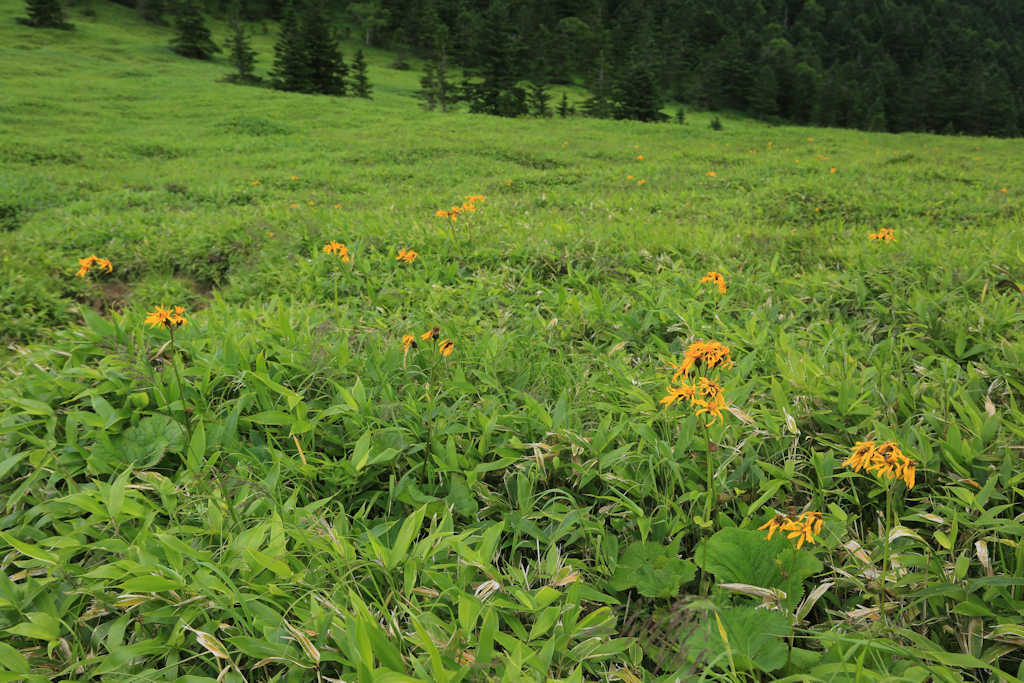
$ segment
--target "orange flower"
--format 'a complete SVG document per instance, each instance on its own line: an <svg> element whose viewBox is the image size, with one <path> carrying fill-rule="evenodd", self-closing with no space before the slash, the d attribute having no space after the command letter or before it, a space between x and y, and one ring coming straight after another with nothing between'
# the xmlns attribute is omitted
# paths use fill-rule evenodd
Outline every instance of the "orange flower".
<svg viewBox="0 0 1024 683"><path fill-rule="evenodd" d="M695 386L684 384L680 386L668 386L666 390L669 394L659 401L667 407L676 402L681 402L685 400L692 400L695 392Z"/></svg>
<svg viewBox="0 0 1024 683"><path fill-rule="evenodd" d="M404 248L400 248L398 251L398 255L395 260L399 260L407 263L411 263L418 258L418 253L412 250L408 250Z"/></svg>
<svg viewBox="0 0 1024 683"><path fill-rule="evenodd" d="M777 514L767 522L759 527L759 531L768 528L769 533L764 540L770 540L775 532L786 533L789 540L797 540L796 548L800 549L805 542L815 543L815 536L819 536L823 527L823 515L819 512L807 511L794 518L788 515Z"/></svg>
<svg viewBox="0 0 1024 683"><path fill-rule="evenodd" d="M78 259L80 267L76 275L83 278L94 266L100 269L104 270L108 273L112 272L113 268L111 261L105 258L100 258L93 254L84 258Z"/></svg>
<svg viewBox="0 0 1024 683"><path fill-rule="evenodd" d="M725 294L727 290L723 275L721 273L714 271L709 271L700 281L701 283L710 282L716 284L718 289L721 294Z"/></svg>
<svg viewBox="0 0 1024 683"><path fill-rule="evenodd" d="M716 172L712 171L710 171L705 174L709 177L716 177Z"/></svg>
<svg viewBox="0 0 1024 683"><path fill-rule="evenodd" d="M1001 188L1000 191L1001 193L1006 194L1008 193L1008 189L1004 187L1005 188Z"/></svg>
<svg viewBox="0 0 1024 683"><path fill-rule="evenodd" d="M690 371L693 367L703 364L708 370L719 366L724 367L731 367L733 363L730 354L730 349L719 342L712 340L707 341L699 340L690 345L685 352L683 361L679 365L671 364L675 370L672 381L678 381L680 377L688 377Z"/></svg>
<svg viewBox="0 0 1024 683"><path fill-rule="evenodd" d="M252 186L256 186L261 184L261 181L257 180L255 180L250 183Z"/></svg>
<svg viewBox="0 0 1024 683"><path fill-rule="evenodd" d="M833 167L831 168L830 169L830 173L834 174L835 173L837 172L837 168Z"/></svg>
<svg viewBox="0 0 1024 683"><path fill-rule="evenodd" d="M894 231L888 228L882 227L878 232L869 234L869 240L875 240L889 242L896 242Z"/></svg>
<svg viewBox="0 0 1024 683"><path fill-rule="evenodd" d="M638 160L643 160L644 158L644 156L643 155L639 155L635 158Z"/></svg>
<svg viewBox="0 0 1024 683"><path fill-rule="evenodd" d="M627 179L632 180L634 179L634 176L632 175L627 175Z"/></svg>
<svg viewBox="0 0 1024 683"><path fill-rule="evenodd" d="M172 310L157 306L156 309L147 316L144 322L152 327L175 328L184 325L187 321L183 316L184 308L181 306L174 306Z"/></svg>
<svg viewBox="0 0 1024 683"><path fill-rule="evenodd" d="M454 349L454 342L450 339L445 339L440 342L438 346L439 353L444 357L451 355Z"/></svg>
<svg viewBox="0 0 1024 683"><path fill-rule="evenodd" d="M646 180L644 179L640 179L637 181L637 185L640 186L644 185L646 182Z"/></svg>
<svg viewBox="0 0 1024 683"><path fill-rule="evenodd" d="M403 350L406 354L412 348L416 348L417 346L414 335L407 334L402 337Z"/></svg>
<svg viewBox="0 0 1024 683"><path fill-rule="evenodd" d="M350 255L346 246L342 243L335 241L331 241L323 247L322 251L325 253L331 253L336 254L341 257L342 262L350 262Z"/></svg>
<svg viewBox="0 0 1024 683"><path fill-rule="evenodd" d="M294 209L298 208L300 204L296 203L291 203L289 206L289 208Z"/></svg>
<svg viewBox="0 0 1024 683"><path fill-rule="evenodd" d="M910 458L903 454L895 442L885 442L876 447L873 441L856 443L849 458L843 462L841 466L848 466L856 472L863 470L870 472L881 478L896 479L902 479L909 490L916 484L916 463Z"/></svg>
<svg viewBox="0 0 1024 683"><path fill-rule="evenodd" d="M420 339L427 340L429 339L436 340L439 338L440 332L440 328L437 326L435 326L430 329L421 335Z"/></svg>

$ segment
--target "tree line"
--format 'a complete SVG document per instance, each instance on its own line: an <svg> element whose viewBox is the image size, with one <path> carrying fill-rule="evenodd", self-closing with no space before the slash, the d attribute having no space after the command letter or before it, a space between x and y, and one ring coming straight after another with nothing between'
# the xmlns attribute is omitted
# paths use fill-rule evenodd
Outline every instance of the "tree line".
<svg viewBox="0 0 1024 683"><path fill-rule="evenodd" d="M592 94L580 111L588 116L659 120L666 102L677 101L693 107L742 112L768 120L875 130L1015 135L1024 130L1024 4L1015 0L336 0L312 0L291 6L291 0L210 0L205 10L227 16L237 1L237 16L247 21L280 21L283 37L307 5L319 4L323 26L336 26L348 38L396 52L396 66L407 65L404 55L414 55L426 61L422 95L427 106L446 108L458 98L467 101L471 110L508 116L551 113L549 89L569 83L585 86ZM115 0L136 7L145 18L158 22L173 0ZM311 76L317 87L338 88L337 71L328 79ZM457 70L462 80L450 81Z"/></svg>

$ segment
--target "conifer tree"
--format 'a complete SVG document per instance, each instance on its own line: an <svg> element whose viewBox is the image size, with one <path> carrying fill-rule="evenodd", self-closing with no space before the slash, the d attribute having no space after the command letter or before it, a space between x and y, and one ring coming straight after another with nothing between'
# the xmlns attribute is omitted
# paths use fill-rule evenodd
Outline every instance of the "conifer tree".
<svg viewBox="0 0 1024 683"><path fill-rule="evenodd" d="M362 49L358 49L351 66L351 73L350 88L353 95L358 97L369 98L372 87L368 81L366 71L366 64Z"/></svg>
<svg viewBox="0 0 1024 683"><path fill-rule="evenodd" d="M650 122L663 120L667 117L660 111L662 103L652 70L641 64L635 64L623 72L616 82L613 94L614 104L614 117L618 119L626 119Z"/></svg>
<svg viewBox="0 0 1024 683"><path fill-rule="evenodd" d="M66 22L64 12L60 0L26 0L27 18L19 18L18 21L23 24L34 27L46 28L71 29L73 25Z"/></svg>
<svg viewBox="0 0 1024 683"><path fill-rule="evenodd" d="M230 76L229 80L240 83L251 83L260 80L253 74L256 54L251 47L241 20L239 7L237 1L232 6L230 13L231 15L232 33L227 42L230 63L235 67L237 73Z"/></svg>
<svg viewBox="0 0 1024 683"><path fill-rule="evenodd" d="M563 91L562 97L558 107L558 113L561 118L567 118L570 112L570 108L569 106L566 92Z"/></svg>
<svg viewBox="0 0 1024 683"><path fill-rule="evenodd" d="M425 74L420 80L420 89L417 94L424 102L424 107L430 111L439 106L442 112L447 112L455 100L455 85L448 80L447 57L443 50L439 50L434 60L427 62L425 66Z"/></svg>
<svg viewBox="0 0 1024 683"><path fill-rule="evenodd" d="M346 95L345 78L348 70L338 46L338 40L327 21L327 9L324 0L309 0L304 13L301 32L312 92L330 95Z"/></svg>
<svg viewBox="0 0 1024 683"><path fill-rule="evenodd" d="M420 79L420 88L417 92L417 97L423 100L423 107L429 111L435 110L437 103L436 91L437 85L435 66L433 62L427 62L424 67L424 74Z"/></svg>
<svg viewBox="0 0 1024 683"><path fill-rule="evenodd" d="M166 25L162 15L166 11L165 0L138 0L136 6L139 16L145 21L160 25Z"/></svg>
<svg viewBox="0 0 1024 683"><path fill-rule="evenodd" d="M312 92L312 87L309 67L306 60L306 53L294 8L290 2L283 8L279 35L275 47L275 58L271 74L273 87L280 90L296 92Z"/></svg>
<svg viewBox="0 0 1024 683"><path fill-rule="evenodd" d="M552 113L549 104L551 97L546 88L546 86L542 81L531 83L528 95L528 103L530 111L532 115L544 118L550 117Z"/></svg>
<svg viewBox="0 0 1024 683"><path fill-rule="evenodd" d="M178 54L189 58L202 59L210 59L213 54L221 51L219 47L212 41L210 32L205 25L201 12L196 0L183 0L180 6L175 25L176 31L176 36L171 44L172 50Z"/></svg>

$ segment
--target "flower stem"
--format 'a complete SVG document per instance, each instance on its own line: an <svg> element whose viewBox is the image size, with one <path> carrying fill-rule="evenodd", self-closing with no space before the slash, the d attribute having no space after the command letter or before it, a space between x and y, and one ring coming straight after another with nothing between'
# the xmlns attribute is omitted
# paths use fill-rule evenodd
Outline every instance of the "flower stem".
<svg viewBox="0 0 1024 683"><path fill-rule="evenodd" d="M171 345L173 351L172 364L179 391L179 398L182 404L183 423L187 434L187 440L184 451L187 455L192 438L192 434L190 421L185 400L185 396L182 379L178 367L178 362L180 355L174 337L174 325L168 327Z"/></svg>
<svg viewBox="0 0 1024 683"><path fill-rule="evenodd" d="M879 608L881 620L886 620L885 607L886 583L889 571L889 566L891 561L890 552L890 539L892 527L892 490L894 486L894 480L890 480L887 486L886 495L885 528L885 534L883 539L883 562L879 588Z"/></svg>

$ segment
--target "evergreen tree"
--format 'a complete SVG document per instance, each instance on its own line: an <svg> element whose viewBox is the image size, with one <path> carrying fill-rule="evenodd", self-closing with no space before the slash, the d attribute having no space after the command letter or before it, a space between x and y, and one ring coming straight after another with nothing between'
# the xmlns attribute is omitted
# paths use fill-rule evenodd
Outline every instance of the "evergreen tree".
<svg viewBox="0 0 1024 683"><path fill-rule="evenodd" d="M518 35L514 32L506 0L493 0L484 19L483 30L479 38L479 72L483 82L469 84L467 95L471 112L513 117L527 113L526 92L517 86L521 45Z"/></svg>
<svg viewBox="0 0 1024 683"><path fill-rule="evenodd" d="M760 66L748 97L751 112L760 118L766 118L778 114L778 86L774 71L768 64Z"/></svg>
<svg viewBox="0 0 1024 683"><path fill-rule="evenodd" d="M201 12L196 0L183 0L179 7L175 23L176 35L171 44L172 50L178 54L189 58L200 59L211 59L213 54L222 51L212 40L210 32L205 25Z"/></svg>
<svg viewBox="0 0 1024 683"><path fill-rule="evenodd" d="M558 107L558 113L561 118L566 118L569 116L570 108L568 103L567 94L563 91L562 97Z"/></svg>
<svg viewBox="0 0 1024 683"><path fill-rule="evenodd" d="M348 70L338 46L338 40L327 21L327 10L324 0L308 0L302 23L302 38L305 50L305 55L312 92L330 95L344 95L346 91L345 78Z"/></svg>
<svg viewBox="0 0 1024 683"><path fill-rule="evenodd" d="M686 118L685 117L685 108L682 106L678 106L675 117L677 123L681 125L685 123Z"/></svg>
<svg viewBox="0 0 1024 683"><path fill-rule="evenodd" d="M544 118L550 117L552 114L549 104L551 97L547 90L546 85L542 82L536 82L531 84L528 96L528 102L529 110L532 115Z"/></svg>
<svg viewBox="0 0 1024 683"><path fill-rule="evenodd" d="M296 92L312 92L311 77L301 34L293 6L290 2L283 8L279 36L275 46L275 58L272 70L272 84L275 89Z"/></svg>
<svg viewBox="0 0 1024 683"><path fill-rule="evenodd" d="M140 17L146 22L162 25L166 23L163 18L163 14L166 10L166 8L164 0L138 0L136 7Z"/></svg>
<svg viewBox="0 0 1024 683"><path fill-rule="evenodd" d="M429 111L434 110L438 104L437 97L437 85L436 68L433 62L426 62L424 69L424 74L420 79L420 88L416 93L419 98L423 100L422 106Z"/></svg>
<svg viewBox="0 0 1024 683"><path fill-rule="evenodd" d="M614 107L614 117L618 119L627 119L651 122L663 120L667 118L661 111L661 100L652 70L640 64L636 64L623 72L617 80L613 93Z"/></svg>
<svg viewBox="0 0 1024 683"><path fill-rule="evenodd" d="M64 12L60 0L26 0L27 18L18 18L19 22L28 26L44 28L55 28L68 30L74 28L72 24L66 22Z"/></svg>
<svg viewBox="0 0 1024 683"><path fill-rule="evenodd" d="M447 112L455 100L455 87L448 79L447 58L443 51L439 51L435 59L426 63L424 76L420 80L420 89L417 93L418 97L424 100L424 107L430 111L439 106L442 112Z"/></svg>
<svg viewBox="0 0 1024 683"><path fill-rule="evenodd" d="M232 35L228 38L227 45L229 53L229 60L236 70L236 74L230 75L229 80L241 83L251 83L260 80L254 74L255 52L251 47L240 17L240 11L236 1L232 7L231 13Z"/></svg>
<svg viewBox="0 0 1024 683"><path fill-rule="evenodd" d="M370 94L372 87L368 81L366 73L366 64L362 49L358 49L351 66L351 77L350 86L352 94L359 97L370 98Z"/></svg>

